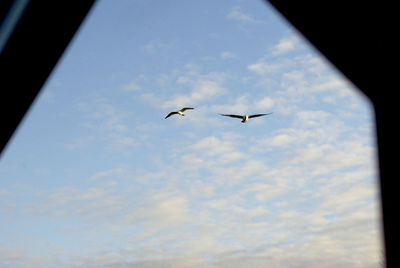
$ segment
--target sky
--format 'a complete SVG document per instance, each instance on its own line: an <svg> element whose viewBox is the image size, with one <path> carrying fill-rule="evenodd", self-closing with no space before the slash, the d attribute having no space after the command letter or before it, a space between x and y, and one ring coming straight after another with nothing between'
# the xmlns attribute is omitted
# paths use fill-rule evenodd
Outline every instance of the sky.
<svg viewBox="0 0 400 268"><path fill-rule="evenodd" d="M0 267L318 267L381 267L383 260L380 201L377 177L377 152L373 109L369 100L365 97L268 4L262 1L212 1L99 0L94 6L49 78L0 158ZM271 113L271 115L251 119L245 124L234 118L218 115ZM166 114L184 107L195 107L183 116L176 115L165 119Z"/></svg>

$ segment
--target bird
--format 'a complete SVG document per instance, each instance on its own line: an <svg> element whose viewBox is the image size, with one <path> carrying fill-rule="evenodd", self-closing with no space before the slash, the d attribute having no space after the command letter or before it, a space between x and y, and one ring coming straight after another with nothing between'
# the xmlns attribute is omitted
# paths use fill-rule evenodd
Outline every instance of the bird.
<svg viewBox="0 0 400 268"><path fill-rule="evenodd" d="M166 119L171 116L177 114L182 115L180 116L185 116L184 113L187 110L192 110L195 108L186 107L179 110L175 111L169 113L165 118Z"/></svg>
<svg viewBox="0 0 400 268"><path fill-rule="evenodd" d="M249 120L247 119L258 117L268 115L273 113L271 112L272 113L260 114L246 115L242 115L226 114L219 114L223 116L227 116L229 117L242 119L241 123L245 123Z"/></svg>

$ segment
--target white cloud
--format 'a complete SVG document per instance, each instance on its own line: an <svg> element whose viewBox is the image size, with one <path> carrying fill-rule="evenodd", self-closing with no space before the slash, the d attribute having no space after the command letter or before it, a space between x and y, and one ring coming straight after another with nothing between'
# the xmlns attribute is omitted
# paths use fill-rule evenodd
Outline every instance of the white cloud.
<svg viewBox="0 0 400 268"><path fill-rule="evenodd" d="M117 215L125 209L127 200L125 194L117 193L115 189L116 185L107 184L103 187L94 187L83 189L68 187L58 189L51 193L47 192L41 192L34 200L36 201L23 204L23 213L26 215L35 215L36 217L53 218L70 218L77 217L89 221L98 220L96 221L107 219L109 220Z"/></svg>
<svg viewBox="0 0 400 268"><path fill-rule="evenodd" d="M173 42L166 42L158 40L153 40L147 43L148 44L143 45L143 49L148 53L150 54L154 54L160 51L164 51L173 47Z"/></svg>
<svg viewBox="0 0 400 268"><path fill-rule="evenodd" d="M250 103L249 99L247 95L237 96L236 98L231 100L227 99L225 104L216 104L212 105L209 109L214 112L220 114L232 113L235 114L245 114L249 111Z"/></svg>
<svg viewBox="0 0 400 268"><path fill-rule="evenodd" d="M40 264L44 261L42 257L36 256L31 256L25 251L18 248L12 248L8 246L0 244L0 266L3 267L29 267L27 266L36 267L40 267ZM21 266L27 263L31 265Z"/></svg>
<svg viewBox="0 0 400 268"><path fill-rule="evenodd" d="M177 109L177 107L182 107L195 105L201 102L209 100L225 93L226 89L222 85L225 79L223 74L217 73L211 73L204 75L189 73L189 75L179 77L176 82L192 88L189 94L180 94L174 95L163 103L163 108L168 108Z"/></svg>
<svg viewBox="0 0 400 268"><path fill-rule="evenodd" d="M285 147L289 146L294 142L296 138L293 136L286 133L285 133L274 136L271 140L270 145L278 147Z"/></svg>
<svg viewBox="0 0 400 268"><path fill-rule="evenodd" d="M295 115L298 119L299 125L303 125L305 127L311 127L324 126L325 124L332 116L331 114L322 110L302 110L304 111L300 111Z"/></svg>
<svg viewBox="0 0 400 268"><path fill-rule="evenodd" d="M126 170L123 166L115 168L106 170L96 172L96 173L89 177L88 181L94 181L102 178L109 177L119 176L124 173L126 173Z"/></svg>
<svg viewBox="0 0 400 268"><path fill-rule="evenodd" d="M155 226L155 228L163 228L180 225L190 220L190 216L188 206L188 202L187 197L179 193L174 193L162 192L150 196L142 203L137 207L133 208L129 214L125 218L126 221L131 224L142 224L145 226Z"/></svg>
<svg viewBox="0 0 400 268"><path fill-rule="evenodd" d="M225 163L241 159L245 157L244 154L239 151L236 144L237 143L235 135L227 134L221 138L213 136L206 137L193 144L188 146L187 150L190 152L194 152L204 158L204 160L211 159L216 162Z"/></svg>
<svg viewBox="0 0 400 268"><path fill-rule="evenodd" d="M66 143L65 145L67 149L71 150L84 148L93 143L102 144L102 148L109 150L125 152L129 149L135 148L139 143L133 133L133 130L125 122L127 118L131 118L132 112L118 107L107 98L93 98L87 97L87 100L82 101L76 105L77 109L81 113L80 118L80 122L76 122L88 130L90 130L90 135L78 138Z"/></svg>
<svg viewBox="0 0 400 268"><path fill-rule="evenodd" d="M335 99L346 102L346 107L353 109L360 108L360 104L354 96L358 95L357 91L351 89L352 85L343 76L336 72L332 72L328 67L330 66L322 56L309 53L303 53L296 47L297 37L288 37L281 40L283 42L276 44L275 49L277 54L273 57L267 54L261 57L253 63L248 64L248 70L252 73L260 76L251 77L256 80L256 85L263 89L275 88L275 96L270 96L275 100L275 105L280 112L285 113L290 113L295 111L296 106L303 106L302 102L308 104L317 102L317 98L321 97L322 101L333 103ZM297 52L296 56L288 58L284 52L292 47ZM293 42L293 46L287 45Z"/></svg>
<svg viewBox="0 0 400 268"><path fill-rule="evenodd" d="M10 192L4 189L0 189L0 197L6 196L10 194Z"/></svg>
<svg viewBox="0 0 400 268"><path fill-rule="evenodd" d="M223 51L222 53L221 51L220 57L223 59L231 59L236 58L236 55L233 53L229 51Z"/></svg>
<svg viewBox="0 0 400 268"><path fill-rule="evenodd" d="M206 184L202 182L195 182L191 188L190 189L190 194L193 196L200 197L204 197L209 198L215 196L216 192L216 187L210 184Z"/></svg>
<svg viewBox="0 0 400 268"><path fill-rule="evenodd" d="M298 84L300 83L302 84L306 81L304 72L303 72L299 70L294 70L283 74L283 78L294 82Z"/></svg>
<svg viewBox="0 0 400 268"><path fill-rule="evenodd" d="M286 37L281 39L278 44L273 47L272 54L275 55L282 55L288 52L295 50L296 46L298 42L298 37L294 36L290 36L292 37Z"/></svg>
<svg viewBox="0 0 400 268"><path fill-rule="evenodd" d="M146 103L152 106L157 107L161 106L162 102L163 102L161 98L152 93L144 93L140 95L138 97L141 101Z"/></svg>
<svg viewBox="0 0 400 268"><path fill-rule="evenodd" d="M116 133L113 133L108 136L109 141L109 145L107 147L108 149L113 150L122 151L126 151L136 147L141 144L134 138L135 137L129 135Z"/></svg>
<svg viewBox="0 0 400 268"><path fill-rule="evenodd" d="M95 140L94 136L86 136L88 137L84 137L78 138L70 142L64 144L67 149L70 150L80 149L85 147L87 146Z"/></svg>
<svg viewBox="0 0 400 268"><path fill-rule="evenodd" d="M294 65L294 61L287 59L283 59L278 62L277 61L275 62L271 60L267 61L266 59L262 58L257 63L251 64L248 67L249 70L254 72L259 75L268 75L279 70L283 70Z"/></svg>
<svg viewBox="0 0 400 268"><path fill-rule="evenodd" d="M272 98L268 97L265 97L257 101L255 101L254 106L256 108L260 110L267 110L271 109L274 105L274 102Z"/></svg>
<svg viewBox="0 0 400 268"><path fill-rule="evenodd" d="M76 255L77 264L89 266L128 264L132 266L155 265L169 263L174 266L199 265L203 267L212 267L216 265L229 265L233 267L245 267L249 265L267 265L277 267L295 262L305 266L332 267L343 264L347 267L360 267L357 258L348 255L349 250L357 248L357 256L370 255L366 263L377 263L379 259L373 237L378 235L370 232L375 216L370 214L371 207L365 206L376 193L365 184L357 184L367 175L362 173L335 177L335 173L329 172L321 179L315 179L310 172L301 169L304 164L292 158L294 162L289 166L287 161L270 166L267 159L255 160L245 146L241 146L244 140L239 134L228 133L206 137L186 146L180 147L181 153L169 157L168 168L151 175L157 178L166 178L166 185L160 188L158 179L156 190L142 192L138 184L122 193L111 187L95 187L83 191L76 189L64 189L44 199L31 214L42 215L46 211L61 217L78 217L96 219L96 225L108 220L113 226L122 218L124 223L135 228L146 228L139 234L124 231L120 234L135 242L129 246L106 253L98 248L92 255ZM321 147L308 147L303 156L311 155L307 165L311 170L319 165L312 150L328 162L337 162L339 158L330 158L336 149L322 143L330 139L324 136L314 141L311 130L297 134L302 141L320 143ZM292 139L296 129L287 129L276 133L272 142L278 145L292 144L302 146ZM356 151L355 159L365 152L360 143L344 143L338 150ZM308 113L304 113L297 120L316 120L327 116L320 112L314 117ZM222 160L238 153L240 157L228 161ZM344 191L338 180L350 184ZM367 240L358 234L360 230L369 235ZM330 261L321 265L320 254ZM298 254L298 248L304 249L308 254ZM347 233L351 228L358 228L358 231ZM318 149L329 154L318 154ZM350 160L350 167L356 162ZM97 174L103 176L107 171ZM300 184L299 176L304 178ZM345 158L342 165L349 161Z"/></svg>
<svg viewBox="0 0 400 268"><path fill-rule="evenodd" d="M231 9L227 15L226 18L230 20L233 20L245 23L257 24L263 22L261 21L256 19L252 16L242 11L240 7L236 6Z"/></svg>
<svg viewBox="0 0 400 268"><path fill-rule="evenodd" d="M270 178L274 178L267 182L258 182L253 184L249 184L248 186L243 189L243 193L247 195L251 195L255 197L259 201L263 202L267 200L271 200L275 199L280 196L285 194L289 194L291 189L290 190L289 180L284 178L276 179L279 174L275 171L268 172Z"/></svg>
<svg viewBox="0 0 400 268"><path fill-rule="evenodd" d="M199 110L208 107L205 104L226 93L226 88L223 86L227 76L223 73L217 72L202 73L196 65L186 64L182 70L173 70L168 74L163 74L156 79L153 79L157 82L157 86L160 90L144 93L138 96L140 100L147 105L150 105L158 109L164 109L163 113L167 113L172 110L179 109L183 107L192 107L196 108L196 114L202 118L197 118L198 125L202 125L201 122L204 122L205 116L199 114ZM187 117L185 121L189 121L194 118ZM196 115L193 112L192 117Z"/></svg>
<svg viewBox="0 0 400 268"><path fill-rule="evenodd" d="M122 90L128 92L136 91L141 89L140 85L139 85L135 82L133 81L127 84L125 84L122 86Z"/></svg>

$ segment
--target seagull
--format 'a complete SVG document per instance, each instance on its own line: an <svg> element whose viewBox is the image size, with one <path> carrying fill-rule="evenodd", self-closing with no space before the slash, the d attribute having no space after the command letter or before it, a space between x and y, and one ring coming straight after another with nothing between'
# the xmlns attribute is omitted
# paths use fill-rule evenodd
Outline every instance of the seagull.
<svg viewBox="0 0 400 268"><path fill-rule="evenodd" d="M273 113L271 112L272 113L262 114L246 115L242 115L226 114L221 114L219 115L226 116L236 118L242 119L241 123L245 123L249 120L247 119L258 117L268 115Z"/></svg>
<svg viewBox="0 0 400 268"><path fill-rule="evenodd" d="M166 119L171 116L175 114L178 114L182 116L185 116L183 112L185 112L187 110L192 110L195 108L186 107L184 108L183 108L180 110L171 112L164 118Z"/></svg>

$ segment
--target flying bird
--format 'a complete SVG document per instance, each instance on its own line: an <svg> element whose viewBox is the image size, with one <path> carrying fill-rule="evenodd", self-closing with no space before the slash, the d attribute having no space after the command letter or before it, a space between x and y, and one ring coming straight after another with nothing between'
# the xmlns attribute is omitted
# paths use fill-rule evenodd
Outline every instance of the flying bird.
<svg viewBox="0 0 400 268"><path fill-rule="evenodd" d="M268 115L273 113L271 112L272 113L262 114L246 115L242 115L226 114L219 114L223 116L227 116L229 117L242 119L241 123L245 123L249 120L247 119L258 117Z"/></svg>
<svg viewBox="0 0 400 268"><path fill-rule="evenodd" d="M177 114L182 115L180 116L185 116L184 113L187 110L192 110L195 108L186 107L184 108L183 108L180 110L171 112L164 118L166 119L171 116Z"/></svg>

